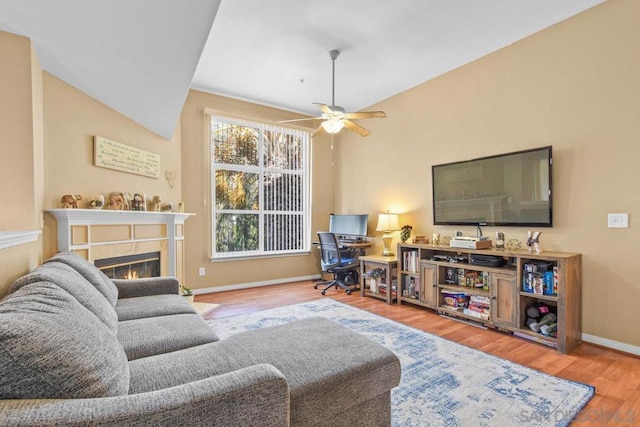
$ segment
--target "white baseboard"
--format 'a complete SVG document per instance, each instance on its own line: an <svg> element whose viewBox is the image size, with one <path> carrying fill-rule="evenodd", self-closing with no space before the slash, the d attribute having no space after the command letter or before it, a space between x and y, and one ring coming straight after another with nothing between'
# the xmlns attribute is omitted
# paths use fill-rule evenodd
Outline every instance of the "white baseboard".
<svg viewBox="0 0 640 427"><path fill-rule="evenodd" d="M245 283L230 285L196 289L193 290L195 295L201 294L221 292L234 290L247 289L257 287L267 286L302 281L306 281L320 279L321 275L318 274L314 275L284 278L255 282Z"/></svg>
<svg viewBox="0 0 640 427"><path fill-rule="evenodd" d="M583 341L620 351L631 354L640 356L640 347L596 336L588 334L583 333L582 336Z"/></svg>

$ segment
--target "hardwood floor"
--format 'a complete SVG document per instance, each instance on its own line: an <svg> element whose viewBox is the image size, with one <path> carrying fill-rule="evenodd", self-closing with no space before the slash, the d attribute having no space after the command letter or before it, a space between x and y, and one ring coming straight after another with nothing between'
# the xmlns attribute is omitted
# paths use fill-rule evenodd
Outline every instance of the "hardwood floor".
<svg viewBox="0 0 640 427"><path fill-rule="evenodd" d="M571 425L586 426L626 426L640 425L640 358L590 344L584 343L568 355L558 354L554 349L507 334L489 329L485 330L443 317L430 310L408 305L387 305L381 300L369 297L361 297L357 292L350 295L341 290L329 290L324 297L320 294L320 290L313 289L313 282L307 281L249 289L197 295L195 301L220 303L224 305L205 317L211 319L239 315L313 300L327 297L399 322L415 328L555 376L596 386L596 394ZM560 409L556 416L559 421L563 416Z"/></svg>

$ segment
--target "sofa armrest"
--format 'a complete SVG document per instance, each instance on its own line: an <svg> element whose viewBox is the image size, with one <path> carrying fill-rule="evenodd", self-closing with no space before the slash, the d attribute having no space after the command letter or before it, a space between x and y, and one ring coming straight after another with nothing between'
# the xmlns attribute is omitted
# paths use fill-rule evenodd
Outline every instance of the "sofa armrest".
<svg viewBox="0 0 640 427"><path fill-rule="evenodd" d="M179 294L179 282L175 277L169 276L164 276L160 277L156 277L135 279L111 279L118 289L118 298L125 298L165 294Z"/></svg>
<svg viewBox="0 0 640 427"><path fill-rule="evenodd" d="M220 426L239 425L289 426L290 401L288 385L283 375L274 366L262 364L252 366L225 374L153 392L105 398L50 400L0 400L0 415L3 425L71 425L150 426L200 425Z"/></svg>

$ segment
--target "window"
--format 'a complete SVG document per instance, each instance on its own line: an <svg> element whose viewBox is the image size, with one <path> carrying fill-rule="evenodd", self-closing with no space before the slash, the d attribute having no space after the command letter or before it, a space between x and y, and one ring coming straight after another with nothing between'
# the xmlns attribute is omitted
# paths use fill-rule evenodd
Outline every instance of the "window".
<svg viewBox="0 0 640 427"><path fill-rule="evenodd" d="M214 259L248 257L297 253L309 251L310 240L309 227L309 175L308 156L310 136L308 132L217 116L210 116L212 196L212 254Z"/></svg>

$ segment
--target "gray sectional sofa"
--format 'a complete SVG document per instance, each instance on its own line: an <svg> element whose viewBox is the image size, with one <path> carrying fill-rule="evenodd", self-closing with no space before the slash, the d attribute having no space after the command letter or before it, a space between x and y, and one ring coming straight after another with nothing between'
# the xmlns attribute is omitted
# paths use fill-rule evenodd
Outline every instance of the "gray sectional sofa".
<svg viewBox="0 0 640 427"><path fill-rule="evenodd" d="M131 280L111 280L86 260L72 253L59 253L28 274L16 280L7 296L0 301L0 422L4 425L94 425L329 426L384 426L390 424L390 390L400 382L400 365L397 357L384 347L327 319L317 318L294 321L285 325L242 333L220 341L187 300L178 295L178 281L169 277Z"/></svg>

